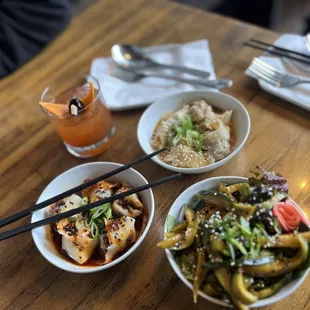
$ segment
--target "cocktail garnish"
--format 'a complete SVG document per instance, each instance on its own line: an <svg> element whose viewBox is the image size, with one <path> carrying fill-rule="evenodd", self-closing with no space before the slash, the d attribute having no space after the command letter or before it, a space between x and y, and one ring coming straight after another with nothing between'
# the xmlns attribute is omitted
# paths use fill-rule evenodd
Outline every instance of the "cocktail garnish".
<svg viewBox="0 0 310 310"><path fill-rule="evenodd" d="M73 98L70 102L68 106L68 104L62 104L46 102L39 102L40 105L46 110L50 113L56 116L65 116L70 114L73 115L78 115L79 112L86 107L92 103L95 97L95 95L94 86L92 82L89 82L89 91L87 95L81 100L77 98Z"/></svg>
<svg viewBox="0 0 310 310"><path fill-rule="evenodd" d="M94 86L92 82L87 83L89 84L90 90L88 94L82 99L82 101L85 107L92 103L94 99L95 95Z"/></svg>
<svg viewBox="0 0 310 310"><path fill-rule="evenodd" d="M56 116L63 116L68 115L68 105L66 104L58 104L46 102L39 102L40 105L46 110L52 114Z"/></svg>
<svg viewBox="0 0 310 310"><path fill-rule="evenodd" d="M84 108L85 107L83 103L80 99L76 98L74 98L70 101L69 106L69 111L71 115L78 115Z"/></svg>

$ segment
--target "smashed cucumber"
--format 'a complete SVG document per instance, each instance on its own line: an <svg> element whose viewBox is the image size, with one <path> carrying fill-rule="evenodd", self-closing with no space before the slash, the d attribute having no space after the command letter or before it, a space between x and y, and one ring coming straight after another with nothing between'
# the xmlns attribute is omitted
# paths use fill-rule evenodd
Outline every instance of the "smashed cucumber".
<svg viewBox="0 0 310 310"><path fill-rule="evenodd" d="M300 248L298 252L294 257L290 258L284 258L275 260L268 264L261 265L255 266L243 266L244 272L250 275L258 277L274 277L278 276L283 275L297 269L307 260L308 256L308 250L309 246L305 239L299 233L297 236L300 244Z"/></svg>
<svg viewBox="0 0 310 310"><path fill-rule="evenodd" d="M212 297L217 298L222 298L223 294L221 291L220 287L218 287L218 285L214 283L208 283L203 286L203 292Z"/></svg>
<svg viewBox="0 0 310 310"><path fill-rule="evenodd" d="M218 207L222 209L230 210L232 207L232 200L224 194L217 191L200 191L195 195L196 199L198 199L202 200L207 204L211 205L212 206Z"/></svg>
<svg viewBox="0 0 310 310"><path fill-rule="evenodd" d="M261 290L257 291L252 291L253 294L259 298L257 299L264 299L274 295L275 294L283 287L292 280L292 273L288 273L290 274L287 274L277 282Z"/></svg>
<svg viewBox="0 0 310 310"><path fill-rule="evenodd" d="M261 245L264 246L264 245L269 247L267 248L298 248L300 247L300 243L298 239L298 235L301 235L305 241L306 240L309 244L310 242L310 231L306 232L305 232L297 234L293 233L283 234L275 237L270 240L266 238L265 237L261 238Z"/></svg>
<svg viewBox="0 0 310 310"><path fill-rule="evenodd" d="M245 219L249 219L255 212L257 207L249 204L239 203L233 203L232 206L235 210L234 209L233 213L239 216L243 216Z"/></svg>
<svg viewBox="0 0 310 310"><path fill-rule="evenodd" d="M235 296L244 303L244 304L249 305L256 302L258 299L258 297L250 292L251 291L248 291L244 283L243 271L242 268L239 268L233 273L232 278L232 282L231 284L232 290Z"/></svg>
<svg viewBox="0 0 310 310"><path fill-rule="evenodd" d="M231 283L231 276L230 272L228 268L220 268L214 270L214 275L218 283L224 292L225 294L237 309L242 310L248 310L248 307L233 294Z"/></svg>
<svg viewBox="0 0 310 310"><path fill-rule="evenodd" d="M166 233L165 232L165 237L168 238L172 237L178 233L185 232L185 231L187 228L188 224L187 220L184 221L178 224L173 227Z"/></svg>
<svg viewBox="0 0 310 310"><path fill-rule="evenodd" d="M198 224L195 211L188 207L186 207L185 210L185 215L187 222L187 227L185 232L180 232L158 243L157 246L161 248L177 250L182 250L189 247L194 242L196 233L197 233L198 228Z"/></svg>

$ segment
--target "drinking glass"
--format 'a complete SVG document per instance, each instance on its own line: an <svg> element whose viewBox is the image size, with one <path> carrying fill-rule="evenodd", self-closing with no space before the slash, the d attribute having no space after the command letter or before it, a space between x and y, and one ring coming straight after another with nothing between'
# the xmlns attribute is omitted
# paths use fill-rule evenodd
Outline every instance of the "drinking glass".
<svg viewBox="0 0 310 310"><path fill-rule="evenodd" d="M85 158L97 155L106 150L111 145L111 138L114 134L115 130L112 120L111 113L105 105L103 96L101 92L99 83L95 78L87 75L72 75L74 76L63 77L54 82L44 90L41 96L41 102L47 102L55 104L68 104L68 112L70 102L74 97L83 100L90 93L90 81L94 87L94 95L93 100L76 115L69 114L62 116L57 116L49 112L45 108L41 107L46 114L61 138L67 150L73 155L78 157Z"/></svg>

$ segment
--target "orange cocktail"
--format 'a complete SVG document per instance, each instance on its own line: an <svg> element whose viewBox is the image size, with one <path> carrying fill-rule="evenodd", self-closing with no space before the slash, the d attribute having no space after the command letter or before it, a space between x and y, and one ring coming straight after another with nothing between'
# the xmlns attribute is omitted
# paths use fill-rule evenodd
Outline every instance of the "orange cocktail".
<svg viewBox="0 0 310 310"><path fill-rule="evenodd" d="M88 157L96 155L106 150L109 145L109 141L114 132L111 114L106 107L101 93L99 84L95 78L85 75L76 75L58 81L45 89L41 97L41 106L44 112L46 112L64 143L68 151L72 154L79 157Z"/></svg>

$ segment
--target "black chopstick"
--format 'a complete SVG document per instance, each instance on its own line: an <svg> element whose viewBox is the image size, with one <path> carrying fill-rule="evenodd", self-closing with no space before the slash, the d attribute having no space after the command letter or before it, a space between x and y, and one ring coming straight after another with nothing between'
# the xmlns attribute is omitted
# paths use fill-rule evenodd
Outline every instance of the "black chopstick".
<svg viewBox="0 0 310 310"><path fill-rule="evenodd" d="M112 202L116 200L121 199L132 194L140 192L146 190L173 180L181 177L183 174L179 173L158 180L132 189L122 193L118 194L112 196L95 202L63 213L58 214L54 216L32 223L21 226L11 230L9 230L0 234L0 241L4 240L9 238L31 230L35 228L53 223L65 218L67 218L76 214L86 212L93 208L97 207L104 204Z"/></svg>
<svg viewBox="0 0 310 310"><path fill-rule="evenodd" d="M57 195L42 202L32 206L17 213L0 220L0 228L5 226L18 220L30 214L35 211L43 208L50 205L71 195L97 183L101 181L117 174L132 167L133 166L151 158L166 150L167 149L163 148L152 153L141 157L118 168L101 176L100 176L82 184L68 190Z"/></svg>
<svg viewBox="0 0 310 310"><path fill-rule="evenodd" d="M273 54L279 56L286 57L290 59L304 63L308 65L310 65L310 61L302 59L301 58L286 54L287 53L281 52L279 50L279 52L268 49L270 48L266 48L256 45L255 43L245 42L244 45L257 49L262 50L271 54Z"/></svg>
<svg viewBox="0 0 310 310"><path fill-rule="evenodd" d="M295 51L294 51L287 49L271 44L261 41L252 38L248 41L252 42L268 47L281 51L288 53L297 55L305 58L309 60L310 60L310 53L309 55Z"/></svg>

